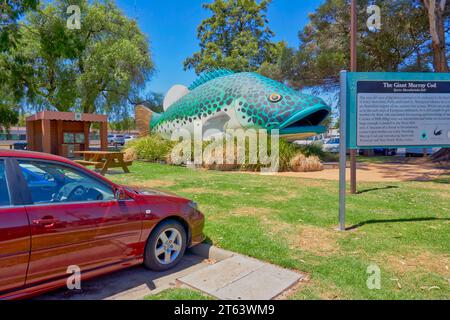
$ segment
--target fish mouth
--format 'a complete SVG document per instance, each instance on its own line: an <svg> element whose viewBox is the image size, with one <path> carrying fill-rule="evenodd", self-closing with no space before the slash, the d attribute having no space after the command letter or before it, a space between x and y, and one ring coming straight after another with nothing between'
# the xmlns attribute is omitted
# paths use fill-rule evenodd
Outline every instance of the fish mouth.
<svg viewBox="0 0 450 320"><path fill-rule="evenodd" d="M326 132L327 128L320 124L331 114L331 108L326 105L321 104L311 108L298 112L282 123L280 127L280 135L292 137L292 139L299 138L305 138L316 135Z"/></svg>

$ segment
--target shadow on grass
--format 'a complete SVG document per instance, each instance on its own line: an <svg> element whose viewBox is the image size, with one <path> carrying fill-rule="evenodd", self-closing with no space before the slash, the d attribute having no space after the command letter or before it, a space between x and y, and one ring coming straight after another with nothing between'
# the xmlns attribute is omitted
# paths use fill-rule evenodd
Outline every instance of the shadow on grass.
<svg viewBox="0 0 450 320"><path fill-rule="evenodd" d="M396 186L384 186L386 187L381 187L368 189L359 191L358 194L362 194L374 191L384 190L393 189L397 189L400 187Z"/></svg>
<svg viewBox="0 0 450 320"><path fill-rule="evenodd" d="M443 184L450 184L450 175L448 176L443 176L439 178L432 180L431 182Z"/></svg>
<svg viewBox="0 0 450 320"><path fill-rule="evenodd" d="M424 217L424 218L396 219L371 220L368 220L346 228L347 231L354 230L364 226L364 225L373 224L392 223L417 222L438 221L450 221L450 218L442 218L428 217Z"/></svg>

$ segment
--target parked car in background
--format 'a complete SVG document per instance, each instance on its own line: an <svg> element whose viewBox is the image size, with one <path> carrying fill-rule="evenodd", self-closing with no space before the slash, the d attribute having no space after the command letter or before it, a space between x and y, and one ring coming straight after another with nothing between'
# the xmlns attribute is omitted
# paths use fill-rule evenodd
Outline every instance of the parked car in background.
<svg viewBox="0 0 450 320"><path fill-rule="evenodd" d="M13 143L13 148L16 150L25 150L27 149L28 143L25 141L21 141Z"/></svg>
<svg viewBox="0 0 450 320"><path fill-rule="evenodd" d="M125 143L125 136L121 134L111 134L109 135L108 136L108 144L111 145L118 145L123 146Z"/></svg>
<svg viewBox="0 0 450 320"><path fill-rule="evenodd" d="M294 142L295 144L300 145L306 145L317 144L322 145L324 142L324 140L322 136L312 136L314 137L310 137L305 140L298 140Z"/></svg>
<svg viewBox="0 0 450 320"><path fill-rule="evenodd" d="M0 153L0 299L18 299L32 296L64 286L71 275L69 267L76 266L81 269L83 280L135 265L142 264L155 271L163 271L175 267L184 255L185 249L203 241L204 216L197 208L196 203L184 198L153 190L143 192L119 185L65 158L47 154L23 151L5 150Z"/></svg>
<svg viewBox="0 0 450 320"><path fill-rule="evenodd" d="M325 152L335 153L339 153L340 149L340 138L332 138L325 143L324 143L323 147L322 147Z"/></svg>
<svg viewBox="0 0 450 320"><path fill-rule="evenodd" d="M434 152L433 148L407 148L405 152L405 156L408 157L423 157L425 150L427 155L432 155Z"/></svg>
<svg viewBox="0 0 450 320"><path fill-rule="evenodd" d="M129 142L136 139L136 136L130 135L125 135L124 137L125 143Z"/></svg>
<svg viewBox="0 0 450 320"><path fill-rule="evenodd" d="M393 148L375 148L374 151L375 155L390 156L395 156L397 153L397 149Z"/></svg>

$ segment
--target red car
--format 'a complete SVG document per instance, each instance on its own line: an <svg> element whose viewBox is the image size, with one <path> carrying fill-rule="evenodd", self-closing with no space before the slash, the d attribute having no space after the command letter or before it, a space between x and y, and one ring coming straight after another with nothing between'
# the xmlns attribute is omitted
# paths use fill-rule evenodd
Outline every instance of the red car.
<svg viewBox="0 0 450 320"><path fill-rule="evenodd" d="M141 192L113 183L101 176L67 159L51 155L22 151L0 151L0 299L17 299L33 296L65 285L75 265L81 272L81 280L142 263L151 270L162 271L174 267L181 259L186 249L203 241L204 216L198 211L195 203L183 198L152 190Z"/></svg>

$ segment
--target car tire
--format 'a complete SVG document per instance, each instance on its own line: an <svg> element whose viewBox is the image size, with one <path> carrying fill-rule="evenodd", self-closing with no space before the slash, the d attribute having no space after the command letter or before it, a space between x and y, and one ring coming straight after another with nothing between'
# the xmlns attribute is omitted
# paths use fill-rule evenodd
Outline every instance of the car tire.
<svg viewBox="0 0 450 320"><path fill-rule="evenodd" d="M177 265L183 257L186 249L187 241L186 229L178 222L174 220L167 220L156 226L148 239L144 254L144 264L148 269L159 272L171 269Z"/></svg>

